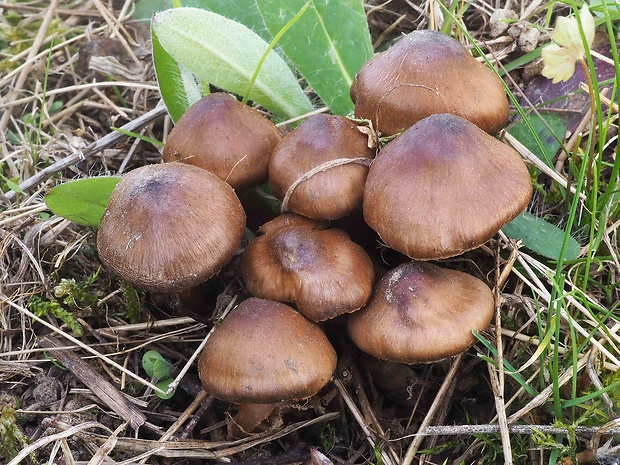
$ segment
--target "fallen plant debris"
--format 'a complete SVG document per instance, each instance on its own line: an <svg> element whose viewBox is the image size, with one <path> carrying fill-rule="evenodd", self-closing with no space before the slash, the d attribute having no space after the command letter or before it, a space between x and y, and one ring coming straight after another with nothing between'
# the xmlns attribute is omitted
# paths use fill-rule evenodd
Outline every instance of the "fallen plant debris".
<svg viewBox="0 0 620 465"><path fill-rule="evenodd" d="M614 463L618 459L620 284L617 135L620 70L617 47L619 11L611 2L492 4L454 2L253 0L159 4L150 1L54 0L47 2L0 2L0 168L0 461L9 465L24 463L278 464L545 463ZM491 325L473 331L461 317L450 324L467 332L465 353L443 352L434 363L410 364L383 361L361 351L347 334L348 312L361 318L360 302L310 324L336 351L316 388L288 398L272 394L267 414L247 426L241 422L249 397L238 399L211 388L211 377L220 367L234 373L241 365L231 358L258 335L260 317L251 313L244 337L221 350L227 360L198 375L199 360L239 313L256 299L250 285L239 277L239 263L267 234L259 236L280 213L327 202L329 214L302 221L308 231L343 237L369 257L373 270L366 280L393 282L394 270L412 263L409 248L390 249L395 239L417 242L403 233L402 213L431 199L428 218L438 221L424 239L441 239L447 219L463 215L479 224L496 214L462 206L445 215L434 194L403 194L406 188L422 185L406 176L392 212L369 226L364 219L369 202L360 207L361 180L343 219L331 206L346 197L326 174L372 173L403 140L403 127L381 129L388 99L414 89L440 97L464 83L480 103L492 92L500 95L502 122L491 127L493 145L507 144L528 183L518 207L480 241L443 255L422 257L455 276L466 275L490 293L484 306L493 312ZM177 170L179 150L167 146L186 111L205 94L251 113L276 140L289 141L315 122L335 121L352 131L330 155L331 131L308 130L294 151L316 150L318 162L276 168L290 178L281 186L265 184L265 154L250 162L262 184L244 182L228 189L232 204L248 217L244 231L240 219L223 258L207 273L171 266L190 276L191 285L143 285L144 280L125 277L102 255L100 223L115 187L145 170ZM431 72L423 83L409 72L402 82L376 71L387 88L372 103L374 110L361 114L361 72L396 54L418 35L449 42L467 63L443 72ZM201 259L193 249L218 218L207 220L188 241L179 228L195 216L196 198L207 190L197 181L190 201L177 201L178 182L164 203L161 185L149 180L136 183L147 193L142 203L157 212L167 209L154 223L156 243L143 253L158 258L180 247ZM293 288L304 289L290 269L306 271L311 238L280 238L285 246L266 255L280 255L288 272L269 271ZM110 237L117 259L130 258L131 243L143 240L146 222L122 212L116 219L129 230ZM484 169L458 165L463 183L451 197L464 198L477 189L492 194L491 205L502 195L474 182ZM222 184L246 162L255 143L248 144L220 174ZM294 339L284 326L270 328L269 347L279 354L286 339ZM294 352L282 360L280 373L301 374L306 360ZM433 170L444 191L456 184L451 162ZM319 245L336 260L347 261L340 245ZM339 277L311 280L309 288L329 288ZM400 166L382 182L381 190L409 170ZM260 345L244 358L250 371L256 368ZM493 84L482 84L467 73L469 66L487 76ZM385 330L375 324L361 331L386 340ZM404 295L425 298L417 283L409 283ZM200 129L203 146L214 140L210 127ZM147 353L166 368L160 372L144 362ZM417 317L398 310L396 317L415 325ZM498 187L510 191L516 167ZM405 297L388 290L386 297L404 306ZM401 227L401 231L382 240L387 225ZM165 228L171 243L165 247L156 232ZM222 207L210 193L203 205ZM454 112L455 95L440 110ZM240 382L246 393L257 388L249 380ZM241 137L234 123L228 141ZM466 142L458 150L467 153L475 144ZM298 191L312 199L298 202ZM332 190L312 186L320 180ZM259 258L252 268L267 268ZM362 146L360 154L344 152Z"/></svg>

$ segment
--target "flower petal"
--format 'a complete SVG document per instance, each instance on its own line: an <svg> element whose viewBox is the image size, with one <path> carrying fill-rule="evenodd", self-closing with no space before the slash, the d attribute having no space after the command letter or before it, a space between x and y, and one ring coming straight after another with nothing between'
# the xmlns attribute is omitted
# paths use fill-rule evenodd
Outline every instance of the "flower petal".
<svg viewBox="0 0 620 465"><path fill-rule="evenodd" d="M573 74L576 60L566 49L555 44L551 44L544 47L541 51L542 59L543 57L544 67L542 71L542 75L551 79L554 84L560 81L567 81Z"/></svg>
<svg viewBox="0 0 620 465"><path fill-rule="evenodd" d="M576 59L582 58L585 53L585 48L577 20L575 16L569 18L565 17L559 17L556 23L556 27L552 35L553 41L559 45L566 48ZM594 19L587 5L584 4L579 13L579 17L583 31L583 36L588 47L593 44L595 32L595 24Z"/></svg>
<svg viewBox="0 0 620 465"><path fill-rule="evenodd" d="M581 24L588 47L591 47L593 43L595 35L595 22L593 17L587 5L584 3L579 13L580 17Z"/></svg>
<svg viewBox="0 0 620 465"><path fill-rule="evenodd" d="M582 57L585 52L579 31L577 20L575 17L559 17L557 20L555 29L552 35L552 38L555 43L565 48L569 54L578 58Z"/></svg>

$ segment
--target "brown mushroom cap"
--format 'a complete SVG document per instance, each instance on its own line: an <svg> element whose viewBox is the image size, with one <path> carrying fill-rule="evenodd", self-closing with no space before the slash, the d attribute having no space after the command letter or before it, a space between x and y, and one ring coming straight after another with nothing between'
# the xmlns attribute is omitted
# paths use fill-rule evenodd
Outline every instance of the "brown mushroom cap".
<svg viewBox="0 0 620 465"><path fill-rule="evenodd" d="M374 269L370 258L360 246L351 241L344 231L336 229L318 230L306 225L285 226L276 230L269 222L261 229L267 233L258 237L247 246L240 258L238 269L240 275L252 295L282 302L293 302L302 314L314 321L323 321L344 313L356 311L364 305L370 297L374 280ZM276 219L280 225L284 221Z"/></svg>
<svg viewBox="0 0 620 465"><path fill-rule="evenodd" d="M245 227L245 214L232 188L216 176L200 168L180 163L143 166L124 175L113 192L101 222L97 236L97 246L100 257L105 266L127 281L143 289L158 292L170 292L196 285L217 274L232 257L239 246Z"/></svg>
<svg viewBox="0 0 620 465"><path fill-rule="evenodd" d="M431 116L415 124L389 144L380 152L370 169L365 186L364 203L364 217L369 226L374 229L388 246L414 259L425 260L451 257L480 246L498 232L501 227L513 219L528 206L532 193L532 184L527 168L518 153L469 122L454 115L440 114Z"/></svg>
<svg viewBox="0 0 620 465"><path fill-rule="evenodd" d="M266 181L268 176L269 159L273 150L283 136L273 123L254 109L225 93L214 93L206 96L192 105L178 121L170 133L162 156L165 162L179 161L201 167L215 174L237 189L254 186Z"/></svg>
<svg viewBox="0 0 620 465"><path fill-rule="evenodd" d="M254 298L250 298L242 303L229 314L208 339L198 363L198 372L204 389L219 399L233 403L274 403L287 400L301 400L312 396L328 383L336 367L336 353L321 329L285 304Z"/></svg>
<svg viewBox="0 0 620 465"><path fill-rule="evenodd" d="M360 132L352 121L344 117L322 114L309 117L278 144L274 151L270 162L269 173L270 184L274 195L280 200L285 200L287 210L315 219L338 219L350 214L362 204L364 182L368 171L368 161L374 157L374 150L368 147L368 137ZM289 197L285 199L287 192L296 182L303 178L301 182L293 187ZM322 171L312 173L318 166L322 166Z"/></svg>
<svg viewBox="0 0 620 465"><path fill-rule="evenodd" d="M360 349L378 358L395 362L414 363L437 361L462 352L475 342L472 330L483 331L490 323L494 310L494 299L491 291L484 282L463 272L441 268L427 262L410 262L401 265L391 271L380 280L368 305L350 316L348 322L348 331L351 338Z"/></svg>
<svg viewBox="0 0 620 465"><path fill-rule="evenodd" d="M373 57L361 68L351 87L351 96L355 104L355 117L371 119L377 130L384 135L392 135L401 132L420 120L435 113L451 113L465 118L489 133L497 133L507 125L509 114L509 105L502 82L494 72L475 60L469 52L456 40L438 31L424 30L410 33L389 49Z"/></svg>

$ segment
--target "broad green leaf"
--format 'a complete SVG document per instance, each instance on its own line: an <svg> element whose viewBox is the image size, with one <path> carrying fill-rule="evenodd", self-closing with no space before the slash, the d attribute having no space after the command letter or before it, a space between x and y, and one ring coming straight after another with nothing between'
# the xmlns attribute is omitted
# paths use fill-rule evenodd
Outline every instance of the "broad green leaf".
<svg viewBox="0 0 620 465"><path fill-rule="evenodd" d="M344 115L351 113L355 108L349 94L350 87L355 76L361 67L373 54L371 42L362 0L311 0L308 10L299 18L281 38L278 43L287 56L333 113ZM273 36L304 7L308 0L256 0L260 11L269 31Z"/></svg>
<svg viewBox="0 0 620 465"><path fill-rule="evenodd" d="M79 224L97 228L103 215L111 194L120 178L116 177L94 177L69 182L54 187L45 197L45 201L49 209L55 214Z"/></svg>
<svg viewBox="0 0 620 465"><path fill-rule="evenodd" d="M180 63L185 66L202 80L239 95L243 95L258 63L268 46L266 42L245 26L212 12L194 8L177 8L158 13L153 17L152 26L163 48ZM290 69L277 53L270 51L262 66L248 98L263 106L278 115L285 117L295 117L311 111L312 106Z"/></svg>
<svg viewBox="0 0 620 465"><path fill-rule="evenodd" d="M236 21L244 25L255 32L266 41L270 41L271 37L259 11L255 0L180 0L183 7L195 7L211 11ZM146 19L150 20L154 13L174 7L172 0L139 0L136 5L133 19Z"/></svg>
<svg viewBox="0 0 620 465"><path fill-rule="evenodd" d="M557 115L550 113L540 113L540 117L535 114L528 115L528 120L537 135L542 143L542 147L540 147L525 120L520 120L510 129L510 133L524 145L542 161L548 165L553 166L552 160L560 149L561 145L560 141L564 140L566 129L566 123L564 119Z"/></svg>
<svg viewBox="0 0 620 465"><path fill-rule="evenodd" d="M153 58L160 92L169 113L172 119L175 123L191 105L202 97L201 89L192 73L184 66L172 57L161 45L153 28L152 32Z"/></svg>
<svg viewBox="0 0 620 465"><path fill-rule="evenodd" d="M503 232L508 236L514 239L520 239L525 246L531 250L541 255L558 261L566 233L563 230L552 224L527 212L524 212L502 228ZM566 251L564 256L565 260L572 260L577 258L580 252L580 244L571 236L569 236L566 247Z"/></svg>
<svg viewBox="0 0 620 465"><path fill-rule="evenodd" d="M256 33L267 42L271 41L272 36L269 32L262 17L257 4L255 0L192 0L192 5L186 5L182 0L183 6L194 6L212 11L225 17L236 21L244 25Z"/></svg>

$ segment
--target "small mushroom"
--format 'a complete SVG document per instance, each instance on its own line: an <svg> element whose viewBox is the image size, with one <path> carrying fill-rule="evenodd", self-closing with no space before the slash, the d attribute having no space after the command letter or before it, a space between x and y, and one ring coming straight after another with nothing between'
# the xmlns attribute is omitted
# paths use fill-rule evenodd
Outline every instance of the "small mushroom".
<svg viewBox="0 0 620 465"><path fill-rule="evenodd" d="M238 248L245 228L245 213L232 188L219 178L207 171L193 166L179 163L142 166L125 174L114 190L100 224L97 236L97 246L100 258L105 266L125 280L141 288L156 292L173 292L200 284L216 274L227 264Z"/></svg>
<svg viewBox="0 0 620 465"><path fill-rule="evenodd" d="M273 150L282 137L281 133L273 123L254 109L225 93L213 93L204 97L192 105L178 121L170 133L164 149L163 158L165 162L178 161L201 167L215 174L237 189L259 185L267 180L270 156Z"/></svg>
<svg viewBox="0 0 620 465"><path fill-rule="evenodd" d="M370 169L365 186L364 201L364 217L369 226L374 229L388 246L414 259L427 260L456 256L481 245L495 235L501 227L513 219L527 207L532 195L532 184L528 170L518 153L463 118L447 114L437 114L418 122L381 150Z"/></svg>
<svg viewBox="0 0 620 465"><path fill-rule="evenodd" d="M294 220L301 217L294 215L282 215L271 222L265 224L258 230L263 234L250 243L241 255L238 266L239 275L252 295L282 302L292 302L302 314L316 322L333 318L341 314L353 312L362 307L370 297L374 280L374 268L368 255L360 246L351 241L344 231L337 229L318 230L305 223L312 220ZM293 220L285 218L292 216Z"/></svg>
<svg viewBox="0 0 620 465"><path fill-rule="evenodd" d="M276 403L304 400L314 395L329 382L336 367L336 352L321 329L285 304L251 297L238 305L216 329L206 343L198 362L198 373L205 390L216 398L235 404L242 404L239 414L234 420L241 430L249 433L270 414Z"/></svg>
<svg viewBox="0 0 620 465"><path fill-rule="evenodd" d="M347 118L331 115L322 114L309 117L279 143L273 153L269 168L269 179L274 196L283 201L283 209L315 219L338 219L353 213L362 203L364 183L370 162L374 155L374 150L368 147L368 137L359 131L356 124Z"/></svg>
<svg viewBox="0 0 620 465"><path fill-rule="evenodd" d="M438 361L464 351L475 342L472 330L482 331L486 329L494 315L494 300L492 292L484 282L463 272L442 268L426 262L408 262L397 267L386 274L377 285L370 301L364 308L350 316L348 322L348 331L351 338L360 349L380 359L409 364Z"/></svg>
<svg viewBox="0 0 620 465"><path fill-rule="evenodd" d="M425 117L438 113L451 113L465 118L489 133L497 133L507 125L509 114L509 105L502 82L493 71L476 61L470 53L455 39L438 31L420 30L406 35L395 45L370 59L360 70L351 86L351 96L355 104L355 116L372 120L377 130L384 135L393 135L403 131Z"/></svg>

